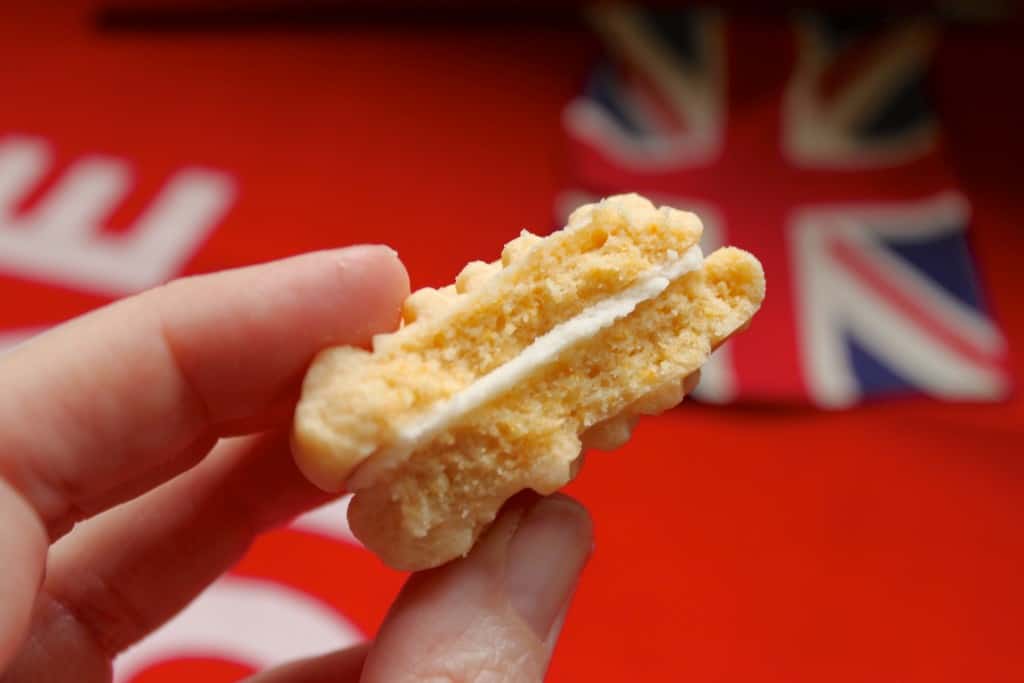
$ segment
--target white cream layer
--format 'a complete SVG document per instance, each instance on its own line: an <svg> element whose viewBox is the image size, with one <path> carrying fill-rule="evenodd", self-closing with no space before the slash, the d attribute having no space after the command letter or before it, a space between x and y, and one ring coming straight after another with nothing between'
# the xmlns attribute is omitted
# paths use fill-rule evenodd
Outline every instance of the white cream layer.
<svg viewBox="0 0 1024 683"><path fill-rule="evenodd" d="M376 453L359 466L348 482L349 490L367 487L382 473L398 464L419 447L452 426L467 414L511 389L542 367L556 360L563 351L595 335L618 320L628 315L640 304L658 296L676 279L702 266L703 255L699 246L693 246L680 256L671 250L668 262L645 273L630 288L594 304L570 319L559 324L535 340L514 358L474 381L448 399L437 404L408 423L398 428L395 441L391 446Z"/></svg>

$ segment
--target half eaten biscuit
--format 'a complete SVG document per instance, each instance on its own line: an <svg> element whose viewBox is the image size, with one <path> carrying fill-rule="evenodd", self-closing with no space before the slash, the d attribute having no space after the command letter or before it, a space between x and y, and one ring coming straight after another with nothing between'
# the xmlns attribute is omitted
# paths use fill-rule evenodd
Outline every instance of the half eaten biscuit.
<svg viewBox="0 0 1024 683"><path fill-rule="evenodd" d="M306 377L294 420L293 449L298 466L323 489L355 491L348 516L354 534L393 568L411 570L429 568L466 554L506 500L527 487L547 495L574 478L582 449L612 450L627 441L638 416L657 414L681 402L684 378L699 370L713 349L752 318L765 294L764 274L756 257L735 248L722 248L704 258L698 245L703 226L694 214L654 205L638 195L620 195L576 209L565 228L543 239L526 232L506 245L499 261L469 263L449 287L417 290L405 301L401 330L373 338L373 352L351 347L328 348L317 356Z"/></svg>

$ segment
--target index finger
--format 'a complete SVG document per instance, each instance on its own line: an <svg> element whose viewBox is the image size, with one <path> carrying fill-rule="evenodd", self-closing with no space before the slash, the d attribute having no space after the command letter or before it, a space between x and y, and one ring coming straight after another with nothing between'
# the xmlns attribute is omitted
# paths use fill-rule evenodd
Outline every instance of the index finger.
<svg viewBox="0 0 1024 683"><path fill-rule="evenodd" d="M52 534L55 528L82 517L89 501L151 471L173 471L173 461L194 442L214 436L230 422L255 418L295 391L306 365L318 350L336 344L366 345L373 334L395 328L408 287L408 276L392 249L365 246L308 254L264 265L184 279L111 305L62 326L5 355L0 362L5 391L0 396L0 474L30 503Z"/></svg>

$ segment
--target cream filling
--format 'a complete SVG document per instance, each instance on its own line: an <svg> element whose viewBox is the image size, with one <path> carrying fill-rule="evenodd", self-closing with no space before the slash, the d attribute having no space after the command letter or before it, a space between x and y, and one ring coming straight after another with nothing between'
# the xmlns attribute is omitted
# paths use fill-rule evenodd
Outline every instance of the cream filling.
<svg viewBox="0 0 1024 683"><path fill-rule="evenodd" d="M474 381L448 399L438 403L406 424L398 426L393 444L379 451L366 460L348 480L350 491L368 487L383 473L406 459L412 452L452 426L469 413L507 392L542 367L556 360L563 351L591 337L631 313L639 304L657 297L676 279L701 267L704 258L699 246L693 246L681 255L669 250L669 261L644 274L630 287L591 306L537 338L514 358Z"/></svg>

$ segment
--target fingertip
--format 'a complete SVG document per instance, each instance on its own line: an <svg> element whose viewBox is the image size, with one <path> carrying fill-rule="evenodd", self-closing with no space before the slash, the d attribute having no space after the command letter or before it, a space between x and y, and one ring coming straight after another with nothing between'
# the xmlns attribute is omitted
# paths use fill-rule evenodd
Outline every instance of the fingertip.
<svg viewBox="0 0 1024 683"><path fill-rule="evenodd" d="M531 514L543 514L557 520L558 524L564 527L569 536L577 541L579 546L593 549L593 520L588 509L577 500L563 493L556 493L541 498L533 508Z"/></svg>
<svg viewBox="0 0 1024 683"><path fill-rule="evenodd" d="M555 505L560 506L563 510L569 511L581 521L585 521L588 525L591 523L591 517L587 508L580 502L574 498L564 493L558 492L542 498L539 504Z"/></svg>
<svg viewBox="0 0 1024 683"><path fill-rule="evenodd" d="M396 250L386 245L356 245L341 249L336 252L343 267L354 267L367 274L376 282L382 293L401 304L410 292L410 281L408 273Z"/></svg>
<svg viewBox="0 0 1024 683"><path fill-rule="evenodd" d="M409 294L410 282L408 273L395 250L385 245L358 245L325 252L335 265L338 298L334 303L345 308L344 324L338 329L342 336L330 342L363 345L368 343L373 334L394 330L400 321L402 304Z"/></svg>

